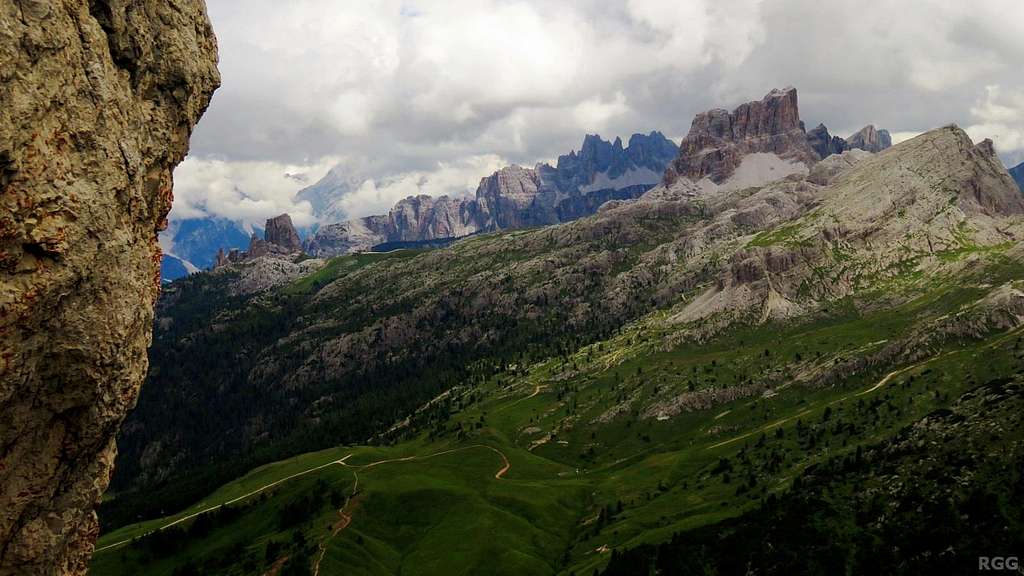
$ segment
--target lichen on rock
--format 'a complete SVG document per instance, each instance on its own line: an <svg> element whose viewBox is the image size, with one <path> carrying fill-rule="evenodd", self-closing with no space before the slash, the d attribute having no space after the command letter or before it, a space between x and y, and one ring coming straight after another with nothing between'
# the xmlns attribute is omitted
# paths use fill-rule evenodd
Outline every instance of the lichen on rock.
<svg viewBox="0 0 1024 576"><path fill-rule="evenodd" d="M84 574L98 529L93 509L108 484L115 456L115 434L126 412L134 405L146 368L154 301L158 293L160 251L156 239L172 202L172 170L186 155L190 134L219 83L216 42L202 0L0 0L0 413L5 418L0 430L0 574Z"/></svg>

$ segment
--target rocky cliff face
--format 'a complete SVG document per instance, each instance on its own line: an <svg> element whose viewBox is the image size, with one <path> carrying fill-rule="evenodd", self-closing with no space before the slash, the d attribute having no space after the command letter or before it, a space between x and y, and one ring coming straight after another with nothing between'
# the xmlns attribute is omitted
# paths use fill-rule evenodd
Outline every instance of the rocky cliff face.
<svg viewBox="0 0 1024 576"><path fill-rule="evenodd" d="M841 137L831 135L824 124L819 124L818 126L807 133L808 142L822 160L823 159L835 154L840 154L849 149L848 143Z"/></svg>
<svg viewBox="0 0 1024 576"><path fill-rule="evenodd" d="M891 147L892 145L891 134L886 130L877 130L874 125L868 125L847 139L848 147L852 149L854 148L876 153Z"/></svg>
<svg viewBox="0 0 1024 576"><path fill-rule="evenodd" d="M263 239L254 233L250 238L248 249L244 251L232 248L226 255L222 247L216 254L214 267L218 268L226 265L260 258L265 256L282 257L287 257L299 254L303 251L302 242L296 231L288 214L284 214L266 220Z"/></svg>
<svg viewBox="0 0 1024 576"><path fill-rule="evenodd" d="M744 157L757 153L774 154L781 159L811 165L820 158L809 143L799 116L797 90L790 87L782 90L773 90L760 101L743 104L731 112L723 109L715 109L696 115L689 132L682 142L679 155L671 164L665 174L665 181L669 186L682 177L695 182L707 178L716 185L725 182L737 171Z"/></svg>
<svg viewBox="0 0 1024 576"><path fill-rule="evenodd" d="M127 410L133 406L146 369L154 302L159 289L160 250L156 240L172 201L172 169L185 156L191 131L217 86L216 44L202 0L66 1L0 2L0 412L5 416L0 431L0 574L84 574L98 528L93 509L109 482L115 453L115 435Z"/></svg>
<svg viewBox="0 0 1024 576"><path fill-rule="evenodd" d="M283 248L291 252L299 252L302 248L302 243L298 234L292 223L290 216L286 214L281 215L267 220L264 235L267 242Z"/></svg>
<svg viewBox="0 0 1024 576"><path fill-rule="evenodd" d="M410 242L467 236L476 232L520 228L558 223L592 214L606 201L636 198L659 182L666 166L678 153L677 146L657 131L646 135L634 133L625 149L620 138L611 143L596 135L586 135L580 151L560 156L556 165L541 164L533 168L510 165L482 179L474 198L431 197L423 195L406 198L395 205L388 214L352 220L322 227L306 247L307 252L322 258L350 252L365 250L386 242ZM309 189L323 195L324 184L319 183ZM332 172L327 178L337 180L338 176Z"/></svg>

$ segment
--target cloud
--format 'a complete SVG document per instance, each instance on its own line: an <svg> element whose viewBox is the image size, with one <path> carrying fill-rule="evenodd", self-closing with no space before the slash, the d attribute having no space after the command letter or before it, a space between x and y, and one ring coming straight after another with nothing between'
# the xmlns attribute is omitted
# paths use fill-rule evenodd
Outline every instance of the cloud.
<svg viewBox="0 0 1024 576"><path fill-rule="evenodd" d="M307 226L315 222L309 202L296 202L293 198L306 182L318 180L337 162L336 158L325 157L317 165L302 165L282 164L270 161L253 161L231 162L219 159L203 159L190 156L175 170L174 203L170 218L176 220L217 216L241 222L248 226L257 225L262 226L266 219L287 212L297 226Z"/></svg>
<svg viewBox="0 0 1024 576"><path fill-rule="evenodd" d="M985 87L984 92L971 109L974 122L965 128L971 138L977 142L985 138L992 139L998 151L1011 167L1024 160L1024 90L1005 90L999 85L990 85Z"/></svg>
<svg viewBox="0 0 1024 576"><path fill-rule="evenodd" d="M693 114L712 107L731 107L788 84L800 88L801 114L809 126L823 122L843 137L870 123L907 135L955 122L992 137L1005 160L1019 157L1022 123L1018 96L1024 89L1020 66L1024 59L1024 2L1012 0L961 3L938 0L878 0L867 5L813 0L581 0L552 3L540 0L288 0L208 0L209 11L219 40L223 84L194 135L192 163L179 183L192 186L174 217L192 213L240 214L252 220L271 206L299 210L285 199L302 186L281 176L285 172L321 172L332 158L359 167L348 178L367 183L347 203L353 214L378 208L399 190L424 189L412 175L433 174L437 183L453 170L471 170L477 157L495 157L526 165L553 158L579 145L584 133L599 133L608 138L657 129L676 137L686 134Z"/></svg>
<svg viewBox="0 0 1024 576"><path fill-rule="evenodd" d="M401 173L378 180L368 179L354 191L345 195L338 204L352 218L376 214L385 214L396 202L407 197L425 194L431 196L464 196L472 194L478 186L482 175L488 175L508 164L503 158L495 155L484 155L470 157L455 163L440 163L434 170Z"/></svg>

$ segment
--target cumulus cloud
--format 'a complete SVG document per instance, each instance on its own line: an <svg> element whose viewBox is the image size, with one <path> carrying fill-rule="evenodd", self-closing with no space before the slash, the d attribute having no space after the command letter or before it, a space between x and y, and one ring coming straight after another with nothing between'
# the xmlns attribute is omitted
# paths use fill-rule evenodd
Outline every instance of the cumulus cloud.
<svg viewBox="0 0 1024 576"><path fill-rule="evenodd" d="M266 219L287 212L297 226L308 226L315 222L309 202L296 202L294 196L306 183L318 180L337 162L335 158L325 157L317 165L296 165L265 161L250 161L232 162L221 159L207 159L188 157L175 171L174 203L170 218L177 220L210 216L218 216L243 223L248 226L257 225L262 226Z"/></svg>
<svg viewBox="0 0 1024 576"><path fill-rule="evenodd" d="M801 114L810 126L824 121L834 133L847 136L869 122L906 136L952 122L971 127L971 134L992 137L1005 160L1020 158L1024 80L1019 71L1024 58L1024 1L1004 0L968 3L939 0L878 0L867 5L813 0L581 0L553 3L540 0L288 0L209 0L209 11L219 38L223 84L193 138L193 163L180 180L193 186L174 215L225 210L251 219L267 205L301 211L285 199L300 187L283 173L319 171L334 158L348 158L359 167L359 192L346 201L354 214L379 206L399 190L435 190L415 183L446 181L452 170L471 170L477 157L496 157L526 165L569 151L589 132L612 137L658 129L675 138L684 135L694 114L714 106L731 107L788 84L800 88ZM203 200L204 184L212 198Z"/></svg>
<svg viewBox="0 0 1024 576"><path fill-rule="evenodd" d="M338 204L350 217L360 217L369 215L386 213L397 202L403 198L425 194L431 196L466 196L475 191L480 182L481 175L488 175L508 164L504 159L495 155L484 155L471 157L452 163L440 163L433 171L418 171L398 174L378 179L371 178L366 180L354 191L344 195Z"/></svg>

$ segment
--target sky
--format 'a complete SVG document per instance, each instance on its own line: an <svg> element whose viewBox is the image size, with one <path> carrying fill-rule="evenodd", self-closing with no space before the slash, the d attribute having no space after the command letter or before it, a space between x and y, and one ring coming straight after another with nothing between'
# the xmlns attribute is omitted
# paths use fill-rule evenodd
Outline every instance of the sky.
<svg viewBox="0 0 1024 576"><path fill-rule="evenodd" d="M887 0L852 2L793 0L208 0L208 10L218 39L223 83L194 133L190 155L177 170L173 220L216 215L252 225L286 211L300 227L316 221L309 203L295 199L296 193L329 173L349 191L339 203L351 218L386 211L395 201L412 194L472 194L481 178L510 163L531 166L578 148L585 134L598 133L608 139L657 129L679 142L696 113L714 107L731 108L783 86L798 87L801 117L810 129L823 121L835 135L847 136L868 123L891 130L897 141L938 126L957 123L975 139L992 138L1005 164L1024 162L1024 0Z"/></svg>

